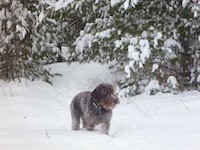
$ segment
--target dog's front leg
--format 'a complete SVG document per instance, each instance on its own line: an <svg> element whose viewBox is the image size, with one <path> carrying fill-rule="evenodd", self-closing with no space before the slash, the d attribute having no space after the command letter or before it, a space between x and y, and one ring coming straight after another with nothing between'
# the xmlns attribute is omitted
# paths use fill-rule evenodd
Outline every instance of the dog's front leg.
<svg viewBox="0 0 200 150"><path fill-rule="evenodd" d="M87 130L92 131L94 130L94 125L92 124L88 124L86 127Z"/></svg>
<svg viewBox="0 0 200 150"><path fill-rule="evenodd" d="M102 132L103 134L107 134L108 135L110 127L110 122L105 122L107 123L103 123L101 127L102 128Z"/></svg>

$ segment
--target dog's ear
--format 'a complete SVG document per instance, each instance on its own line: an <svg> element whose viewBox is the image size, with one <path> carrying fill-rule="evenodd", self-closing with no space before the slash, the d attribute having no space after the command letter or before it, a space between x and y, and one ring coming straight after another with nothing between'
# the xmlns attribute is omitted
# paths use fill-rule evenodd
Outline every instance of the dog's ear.
<svg viewBox="0 0 200 150"><path fill-rule="evenodd" d="M95 102L99 103L101 99L101 94L98 88L98 86L91 94L92 98L96 101Z"/></svg>

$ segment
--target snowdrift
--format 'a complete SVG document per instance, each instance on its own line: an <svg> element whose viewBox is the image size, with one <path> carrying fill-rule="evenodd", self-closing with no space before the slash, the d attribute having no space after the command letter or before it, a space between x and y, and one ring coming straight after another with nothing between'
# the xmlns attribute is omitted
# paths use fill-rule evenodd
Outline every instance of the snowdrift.
<svg viewBox="0 0 200 150"><path fill-rule="evenodd" d="M62 63L49 66L53 72L58 72L64 75L61 77L54 77L52 86L41 81L37 81L31 82L23 79L22 83L13 82L7 83L0 81L0 149L3 150L103 150L120 150L124 149L129 150L200 150L200 92L192 91L181 93L176 95L170 94L158 94L154 96L141 95L130 98L120 98L121 103L115 108L111 124L110 136L101 134L98 128L93 133L85 130L71 131L71 121L69 105L74 95L81 91L94 89L98 83L103 82L112 83L112 75L109 71L108 66L95 63L81 65L77 63L69 65Z"/></svg>

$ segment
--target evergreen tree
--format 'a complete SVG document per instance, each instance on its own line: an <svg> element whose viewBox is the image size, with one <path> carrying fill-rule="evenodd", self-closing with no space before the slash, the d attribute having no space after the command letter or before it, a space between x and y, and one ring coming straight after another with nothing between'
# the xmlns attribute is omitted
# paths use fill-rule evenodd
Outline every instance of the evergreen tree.
<svg viewBox="0 0 200 150"><path fill-rule="evenodd" d="M42 76L46 81L50 75L48 71L44 69L44 65L50 63L57 61L62 61L60 58L64 59L69 62L76 60L82 62L94 60L103 63L114 62L114 67L119 71L123 71L124 75L119 82L120 90L126 91L130 95L146 92L150 94L154 94L158 91L170 91L175 92L189 88L196 88L200 83L200 62L199 58L200 54L200 2L196 0L172 0L166 1L154 0L150 1L146 0L101 0L81 0L37 1L15 0L7 0L0 3L1 24L0 33L0 61L1 59L0 70L2 79L11 79L23 77L33 78Z"/></svg>
<svg viewBox="0 0 200 150"><path fill-rule="evenodd" d="M79 36L76 41L76 52L81 54L80 59L84 61L96 60L103 63L111 61L115 61L118 69L124 69L128 76L121 80L119 84L121 88L127 88L128 94L132 95L149 90L152 95L156 90L167 91L171 90L175 92L178 90L183 90L197 84L197 77L199 73L199 44L200 22L199 18L200 4L198 1L190 1L182 0L178 1L174 0L166 1L154 0L150 1L146 0L130 0L120 1L116 0L108 1L87 1L83 6L84 0L78 7L81 14L86 14L89 9L92 14L93 18L86 16L88 21L83 31L81 31ZM155 90L152 83L155 83L159 86L153 85L156 87L160 86ZM93 3L92 10L90 6L89 3Z"/></svg>
<svg viewBox="0 0 200 150"><path fill-rule="evenodd" d="M71 8L73 4L69 5L71 3L67 1L55 1L50 3L49 1L44 1L39 4L43 7L40 9L39 18L39 23L38 23L40 35L44 37L43 38L44 44L40 45L40 46L44 47L48 47L49 51L53 51L55 53L58 60L56 61L65 61L70 62L76 60L76 56L78 56L74 53L74 49L72 49L75 40L79 34L80 30L82 30L83 29L85 24L82 20L82 15L78 14L76 8L72 9ZM53 63L57 60L52 60Z"/></svg>
<svg viewBox="0 0 200 150"><path fill-rule="evenodd" d="M48 70L44 69L44 65L47 60L47 55L49 59L51 53L43 53L45 52L40 50L40 47L34 46L39 43L34 42L39 39L42 35L37 32L38 12L37 12L39 5L39 1L31 1L32 3L26 1L20 0L7 0L0 2L0 10L1 14L0 25L1 25L0 32L0 62L1 60L0 69L1 79L6 80L14 79L23 77L34 80L36 78L41 78L46 81L49 81L49 76L51 76Z"/></svg>
<svg viewBox="0 0 200 150"><path fill-rule="evenodd" d="M31 48L29 43L30 41L26 39L28 29L28 25L25 18L27 18L28 14L26 10L25 10L20 2L16 0L12 1L0 1L1 18L0 22L1 26L0 43L0 49L1 49L0 53L1 69L0 68L1 79L12 79L19 78L26 74L26 70L24 67L28 60L29 56L29 52Z"/></svg>

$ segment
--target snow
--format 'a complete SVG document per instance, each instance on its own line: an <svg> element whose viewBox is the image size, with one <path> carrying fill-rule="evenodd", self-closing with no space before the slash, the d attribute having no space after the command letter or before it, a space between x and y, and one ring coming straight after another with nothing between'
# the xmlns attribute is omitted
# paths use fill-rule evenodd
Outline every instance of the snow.
<svg viewBox="0 0 200 150"><path fill-rule="evenodd" d="M56 25L57 23L55 19L46 18L46 20Z"/></svg>
<svg viewBox="0 0 200 150"><path fill-rule="evenodd" d="M146 59L148 59L150 56L151 52L149 42L147 39L141 39L139 42L140 50L141 52L140 57L143 64L145 63Z"/></svg>
<svg viewBox="0 0 200 150"><path fill-rule="evenodd" d="M159 65L155 63L154 63L152 67L152 72L155 72L159 67Z"/></svg>
<svg viewBox="0 0 200 150"><path fill-rule="evenodd" d="M56 0L42 0L42 3L47 4L52 7L54 7L56 2Z"/></svg>
<svg viewBox="0 0 200 150"><path fill-rule="evenodd" d="M124 8L125 10L128 9L130 0L126 0L124 3Z"/></svg>
<svg viewBox="0 0 200 150"><path fill-rule="evenodd" d="M179 85L177 79L173 76L169 76L167 80L167 84L174 89L178 89L177 88Z"/></svg>
<svg viewBox="0 0 200 150"><path fill-rule="evenodd" d="M132 8L133 6L134 8L136 4L137 6L138 0L126 0L124 3L124 8L126 11L131 3ZM111 6L113 5L117 5L115 4L120 2L115 2L115 3L111 1ZM115 0L113 1L117 1L119 0Z"/></svg>
<svg viewBox="0 0 200 150"><path fill-rule="evenodd" d="M16 32L19 32L20 34L20 40L24 39L26 35L26 29L25 28L20 26L21 25L16 25Z"/></svg>
<svg viewBox="0 0 200 150"><path fill-rule="evenodd" d="M136 50L134 45L129 45L128 48L128 58L135 60L135 61L139 61L139 59L140 53Z"/></svg>
<svg viewBox="0 0 200 150"><path fill-rule="evenodd" d="M138 4L138 0L131 0L131 4L133 8L134 7Z"/></svg>
<svg viewBox="0 0 200 150"><path fill-rule="evenodd" d="M127 72L127 78L130 78L131 77L131 73L130 68L129 66L131 65L126 65L124 71L126 74Z"/></svg>
<svg viewBox="0 0 200 150"><path fill-rule="evenodd" d="M9 30L12 25L12 22L8 20L7 23L7 30Z"/></svg>
<svg viewBox="0 0 200 150"><path fill-rule="evenodd" d="M111 0L110 3L111 3L111 7L115 6L116 5L122 1L120 0Z"/></svg>
<svg viewBox="0 0 200 150"><path fill-rule="evenodd" d="M94 89L98 83L103 82L113 83L108 76L112 76L108 69L108 65L101 65L96 63L84 64L73 63L69 66L63 62L49 66L53 72L58 72L64 75L61 77L58 76L52 79L53 85L48 84L41 81L37 81L31 82L23 79L22 83L12 82L7 83L2 81L0 83L0 150L7 150L70 150L120 150L124 149L129 150L200 150L200 92L196 91L188 91L174 95L169 93L165 94L159 93L153 96L144 95L140 95L129 98L120 98L120 104L114 109L110 132L110 136L99 133L99 127L93 132L84 130L74 131L71 130L71 120L69 106L72 99L78 92Z"/></svg>
<svg viewBox="0 0 200 150"><path fill-rule="evenodd" d="M147 31L143 31L141 34L141 37L145 39L147 39L148 35L148 32Z"/></svg>
<svg viewBox="0 0 200 150"><path fill-rule="evenodd" d="M55 9L55 11L57 11L68 6L68 5L74 1L75 0L43 0L42 2L45 4L47 4Z"/></svg>
<svg viewBox="0 0 200 150"><path fill-rule="evenodd" d="M40 23L41 23L46 16L45 12L42 11L39 15L39 18L38 19Z"/></svg>
<svg viewBox="0 0 200 150"><path fill-rule="evenodd" d="M111 32L115 31L113 30L115 29L106 29L106 30L99 32L96 33L95 36L96 37L100 39L106 38L110 38L111 36Z"/></svg>
<svg viewBox="0 0 200 150"><path fill-rule="evenodd" d="M149 95L154 94L158 93L156 92L159 91L160 89L159 81L157 80L151 80L145 89L145 93Z"/></svg>
<svg viewBox="0 0 200 150"><path fill-rule="evenodd" d="M181 48L180 42L179 44L176 40L175 40L171 38L170 38L164 41L164 47L169 48L177 46L180 50Z"/></svg>
<svg viewBox="0 0 200 150"><path fill-rule="evenodd" d="M161 32L160 32L156 33L156 34L154 38L154 47L155 49L158 45L158 40L162 39L162 35L163 36Z"/></svg>
<svg viewBox="0 0 200 150"><path fill-rule="evenodd" d="M197 77L197 82L200 83L200 73Z"/></svg>
<svg viewBox="0 0 200 150"><path fill-rule="evenodd" d="M76 48L75 48L77 52L81 52L82 53L85 48L91 48L92 46L93 41L94 39L94 35L90 34L84 34L84 31L82 31L80 32L80 36L81 37L77 38L76 43Z"/></svg>
<svg viewBox="0 0 200 150"><path fill-rule="evenodd" d="M58 0L55 4L55 9L56 11L66 7L68 5L75 0Z"/></svg>
<svg viewBox="0 0 200 150"><path fill-rule="evenodd" d="M122 45L122 41L118 40L115 41L115 46L116 48L120 48Z"/></svg>
<svg viewBox="0 0 200 150"><path fill-rule="evenodd" d="M11 39L15 38L14 37L14 33L11 33L9 36L8 34L4 40L5 43L9 43Z"/></svg>
<svg viewBox="0 0 200 150"><path fill-rule="evenodd" d="M131 67L133 70L134 71L133 65L137 62L140 68L143 68L143 65L150 56L151 53L149 41L146 39L140 39L139 42L137 37L133 38L131 38L130 41L130 45L128 47L128 58L132 59L131 60L129 64L129 67ZM125 72L128 73L128 77L130 75L128 70L129 68L125 68ZM146 34L147 33L143 32L143 35L146 36ZM138 46L136 45L137 43L138 41Z"/></svg>

